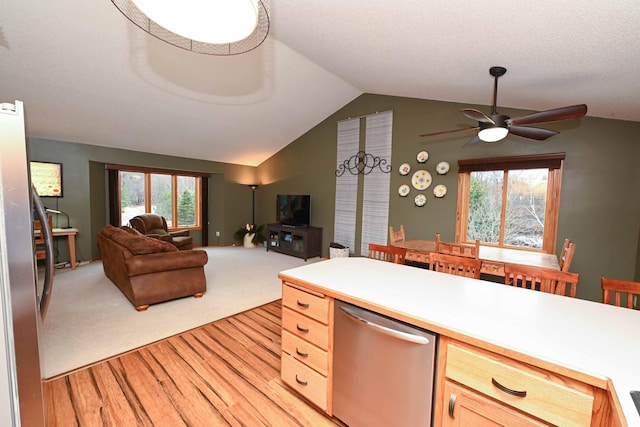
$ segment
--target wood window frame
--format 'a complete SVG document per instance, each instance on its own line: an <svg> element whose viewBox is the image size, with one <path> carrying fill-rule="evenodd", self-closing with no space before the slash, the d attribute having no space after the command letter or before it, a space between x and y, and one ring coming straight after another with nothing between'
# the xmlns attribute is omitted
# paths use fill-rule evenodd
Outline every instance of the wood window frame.
<svg viewBox="0 0 640 427"><path fill-rule="evenodd" d="M204 238L208 233L208 195L208 183L210 174L199 172L157 168L115 164L105 164L105 168L108 172L109 176L109 213L110 223L115 226L119 226L121 222L120 187L120 172L133 172L145 174L145 194L150 194L150 174L156 174L171 175L172 183L172 210L176 210L177 206L176 202L177 194L173 189L177 189L177 176L186 176L198 178L196 182L196 191L199 195L196 198L196 226L192 227L171 227L170 230L202 230L203 238L203 245L205 245ZM173 212L173 218L177 218L177 212ZM145 197L145 204L150 203Z"/></svg>
<svg viewBox="0 0 640 427"><path fill-rule="evenodd" d="M541 251L547 253L555 253L557 237L563 163L566 156L566 153L549 153L545 154L471 159L459 160L457 209L456 220L455 238L456 242L467 242L467 234L471 177L471 172L488 171L534 169L541 169L545 168L549 170L546 199L543 243ZM522 248L523 250L536 251L536 249ZM506 191L503 191L503 197L506 197ZM503 245L495 245L502 247L508 247Z"/></svg>

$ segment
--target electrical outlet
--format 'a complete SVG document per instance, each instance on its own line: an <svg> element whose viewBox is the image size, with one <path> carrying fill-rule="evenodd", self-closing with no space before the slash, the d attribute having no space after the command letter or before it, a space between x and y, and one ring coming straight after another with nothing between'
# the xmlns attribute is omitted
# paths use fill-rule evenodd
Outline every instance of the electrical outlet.
<svg viewBox="0 0 640 427"><path fill-rule="evenodd" d="M215 235L217 236L215 237L220 237L220 232L218 231L216 231Z"/></svg>

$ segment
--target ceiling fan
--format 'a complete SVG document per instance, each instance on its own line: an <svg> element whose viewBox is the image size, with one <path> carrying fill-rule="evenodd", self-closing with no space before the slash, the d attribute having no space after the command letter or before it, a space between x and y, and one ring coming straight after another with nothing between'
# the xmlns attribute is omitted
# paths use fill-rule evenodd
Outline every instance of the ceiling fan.
<svg viewBox="0 0 640 427"><path fill-rule="evenodd" d="M478 134L463 146L476 144L481 141L486 142L496 142L505 138L509 133L526 138L537 140L544 140L559 133L558 131L526 126L536 124L573 119L583 117L587 111L586 103L537 112L514 118L497 113L497 94L498 78L506 73L506 68L498 66L490 67L489 74L494 77L493 110L489 116L476 109L467 108L460 110L465 117L478 121L478 126L430 133L421 134L420 137L425 137L470 130L479 130Z"/></svg>

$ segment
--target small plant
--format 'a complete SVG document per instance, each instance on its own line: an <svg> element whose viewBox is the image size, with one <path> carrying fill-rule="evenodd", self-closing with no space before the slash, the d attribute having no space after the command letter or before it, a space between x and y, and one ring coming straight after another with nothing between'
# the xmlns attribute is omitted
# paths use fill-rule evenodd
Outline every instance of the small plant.
<svg viewBox="0 0 640 427"><path fill-rule="evenodd" d="M256 224L246 224L245 226L238 229L234 234L234 239L243 242L245 235L250 234L254 234L251 242L255 245L261 244L267 238L262 234L263 228L264 230L264 225L260 225L256 227Z"/></svg>

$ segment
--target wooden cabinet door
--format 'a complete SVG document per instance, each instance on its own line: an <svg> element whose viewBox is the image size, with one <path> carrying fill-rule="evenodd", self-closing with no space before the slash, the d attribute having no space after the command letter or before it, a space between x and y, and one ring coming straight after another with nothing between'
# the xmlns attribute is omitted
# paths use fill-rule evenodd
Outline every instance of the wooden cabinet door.
<svg viewBox="0 0 640 427"><path fill-rule="evenodd" d="M449 427L511 427L515 426L522 427L547 427L551 425L528 416L485 396L447 380L444 386L442 427Z"/></svg>

